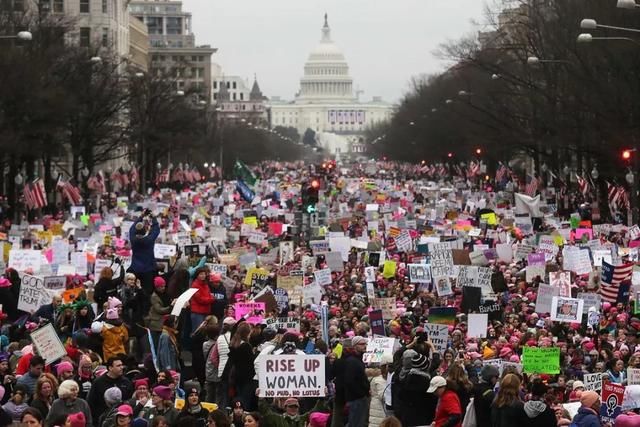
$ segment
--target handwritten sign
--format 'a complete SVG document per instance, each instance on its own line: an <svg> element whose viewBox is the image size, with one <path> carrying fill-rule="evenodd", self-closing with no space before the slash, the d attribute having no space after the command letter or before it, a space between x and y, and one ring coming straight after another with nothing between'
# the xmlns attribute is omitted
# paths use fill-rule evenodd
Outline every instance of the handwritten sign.
<svg viewBox="0 0 640 427"><path fill-rule="evenodd" d="M258 363L260 397L325 397L325 355L287 355L281 354L279 355L265 355L259 356Z"/></svg>
<svg viewBox="0 0 640 427"><path fill-rule="evenodd" d="M332 283L331 270L327 268L327 269L318 270L314 272L315 282L322 286L330 285Z"/></svg>
<svg viewBox="0 0 640 427"><path fill-rule="evenodd" d="M30 337L40 356L45 360L45 364L49 365L65 356L67 353L52 324L49 324L37 329L30 333Z"/></svg>
<svg viewBox="0 0 640 427"><path fill-rule="evenodd" d="M18 309L30 313L35 312L40 306L51 303L52 295L44 286L44 282L43 279L35 276L24 274L22 277L19 297L18 302Z"/></svg>
<svg viewBox="0 0 640 427"><path fill-rule="evenodd" d="M395 343L395 338L380 337L376 337L368 340L366 352L363 355L363 363L382 363L382 357L385 355L392 357Z"/></svg>
<svg viewBox="0 0 640 427"><path fill-rule="evenodd" d="M167 259L176 255L176 245L158 244L154 244L154 257L157 259Z"/></svg>
<svg viewBox="0 0 640 427"><path fill-rule="evenodd" d="M234 305L235 313L235 317L237 321L243 318L248 322L252 324L256 324L261 323L264 318L266 308L266 304L263 302L249 302L245 303L237 303Z"/></svg>
<svg viewBox="0 0 640 427"><path fill-rule="evenodd" d="M9 252L9 259L8 266L18 271L22 272L30 269L33 272L37 272L40 268L42 261L42 253L38 250L16 249L11 249Z"/></svg>
<svg viewBox="0 0 640 427"><path fill-rule="evenodd" d="M277 329L275 330L281 329L285 329L289 332L293 332L300 333L300 319L293 317L281 317L279 318L270 318L266 320L267 327L271 327Z"/></svg>
<svg viewBox="0 0 640 427"><path fill-rule="evenodd" d="M448 336L448 326L440 324L425 323L424 326L425 333L426 333L434 345L435 351L443 355L447 348Z"/></svg>
<svg viewBox="0 0 640 427"><path fill-rule="evenodd" d="M523 348L523 369L525 373L559 374L560 370L560 348L550 348L528 347L529 346Z"/></svg>
<svg viewBox="0 0 640 427"><path fill-rule="evenodd" d="M451 248L449 243L429 243L429 251L431 258L431 270L433 276L450 276L453 272L453 257Z"/></svg>
<svg viewBox="0 0 640 427"><path fill-rule="evenodd" d="M600 392L602 388L602 373L595 373L591 374L584 374L583 378L584 382L584 387L585 391L595 391Z"/></svg>

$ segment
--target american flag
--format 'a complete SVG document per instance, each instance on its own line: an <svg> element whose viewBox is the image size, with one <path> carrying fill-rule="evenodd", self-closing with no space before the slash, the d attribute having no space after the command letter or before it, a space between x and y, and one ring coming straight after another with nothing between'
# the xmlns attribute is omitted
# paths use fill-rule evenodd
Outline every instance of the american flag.
<svg viewBox="0 0 640 427"><path fill-rule="evenodd" d="M185 179L184 173L182 169L183 168L177 167L179 168L176 168L172 175L171 180L171 181L176 182L183 183Z"/></svg>
<svg viewBox="0 0 640 427"><path fill-rule="evenodd" d="M623 185L615 185L607 182L607 193L609 205L610 209L612 212L617 210L628 209L630 205L629 197Z"/></svg>
<svg viewBox="0 0 640 427"><path fill-rule="evenodd" d="M139 179L139 172L137 168L136 167L132 167L130 172L129 177L131 183L133 187L137 186Z"/></svg>
<svg viewBox="0 0 640 427"><path fill-rule="evenodd" d="M590 186L588 181L584 178L579 175L576 174L577 181L580 193L584 196L586 197L590 190Z"/></svg>
<svg viewBox="0 0 640 427"><path fill-rule="evenodd" d="M616 303L621 287L621 283L630 280L632 273L634 264L632 263L616 266L609 264L603 260L602 265L601 284L599 292L604 302Z"/></svg>
<svg viewBox="0 0 640 427"><path fill-rule="evenodd" d="M79 189L68 181L64 180L61 176L58 181L57 185L57 189L62 192L63 196L68 200L71 205L79 205L82 201L82 197Z"/></svg>
<svg viewBox="0 0 640 427"><path fill-rule="evenodd" d="M468 178L472 178L477 175L480 171L480 166L479 162L470 161L467 172L467 176Z"/></svg>
<svg viewBox="0 0 640 427"><path fill-rule="evenodd" d="M528 175L527 177L528 181L525 187L525 192L528 196L532 197L536 194L538 187L539 183L537 177Z"/></svg>
<svg viewBox="0 0 640 427"><path fill-rule="evenodd" d="M195 182L198 182L202 180L202 177L198 169L194 167L194 169L192 169L192 176Z"/></svg>
<svg viewBox="0 0 640 427"><path fill-rule="evenodd" d="M35 209L39 209L48 205L47 200L46 193L43 180L38 178L34 182L26 184L23 190L23 194L28 208L32 210Z"/></svg>
<svg viewBox="0 0 640 427"><path fill-rule="evenodd" d="M168 169L164 169L159 173L158 174L156 178L156 185L161 184L168 183L170 178L170 174Z"/></svg>
<svg viewBox="0 0 640 427"><path fill-rule="evenodd" d="M454 170L457 175L463 178L465 177L465 175L464 171L462 167L458 165L454 165Z"/></svg>
<svg viewBox="0 0 640 427"><path fill-rule="evenodd" d="M448 172L446 166L442 164L440 164L438 168L438 175L441 175L439 176L444 177L448 175Z"/></svg>

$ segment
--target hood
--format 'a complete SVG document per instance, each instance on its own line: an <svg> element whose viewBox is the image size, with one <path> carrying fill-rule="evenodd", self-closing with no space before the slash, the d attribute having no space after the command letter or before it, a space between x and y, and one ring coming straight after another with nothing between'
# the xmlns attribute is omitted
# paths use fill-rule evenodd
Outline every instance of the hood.
<svg viewBox="0 0 640 427"><path fill-rule="evenodd" d="M544 402L538 401L529 401L524 404L524 410L526 414L529 418L534 418L541 414L546 410L547 406Z"/></svg>

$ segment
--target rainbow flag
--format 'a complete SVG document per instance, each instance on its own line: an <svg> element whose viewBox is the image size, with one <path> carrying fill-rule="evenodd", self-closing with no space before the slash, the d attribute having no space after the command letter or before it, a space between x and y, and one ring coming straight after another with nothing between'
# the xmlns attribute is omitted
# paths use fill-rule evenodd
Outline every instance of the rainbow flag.
<svg viewBox="0 0 640 427"><path fill-rule="evenodd" d="M449 325L454 326L457 312L457 309L454 307L433 307L429 309L428 316L428 322L431 323Z"/></svg>

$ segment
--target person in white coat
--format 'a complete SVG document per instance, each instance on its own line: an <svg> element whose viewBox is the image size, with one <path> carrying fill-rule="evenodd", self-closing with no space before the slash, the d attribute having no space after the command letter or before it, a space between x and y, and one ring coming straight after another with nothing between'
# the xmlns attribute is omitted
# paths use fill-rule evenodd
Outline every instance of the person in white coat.
<svg viewBox="0 0 640 427"><path fill-rule="evenodd" d="M384 357L378 367L367 368L366 372L370 382L370 394L371 394L369 410L369 427L378 427L386 417L384 406L384 393L387 386L386 376L388 372L387 368L392 361L390 357Z"/></svg>
<svg viewBox="0 0 640 427"><path fill-rule="evenodd" d="M227 380L222 378L225 367L229 358L229 344L231 337L231 331L237 321L232 317L226 317L223 321L223 329L216 342L218 357L218 376L221 380L217 383L216 398L219 409L229 406L228 389Z"/></svg>

